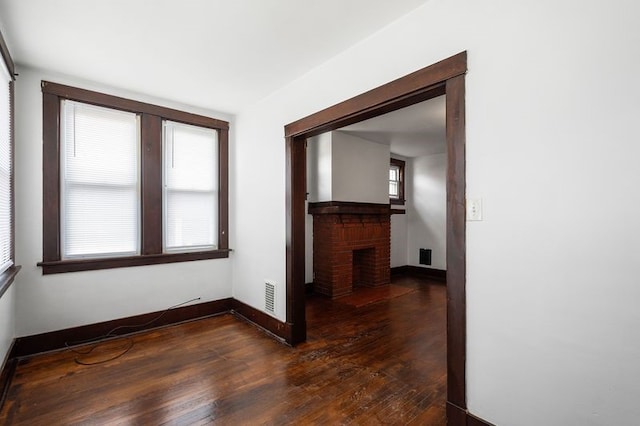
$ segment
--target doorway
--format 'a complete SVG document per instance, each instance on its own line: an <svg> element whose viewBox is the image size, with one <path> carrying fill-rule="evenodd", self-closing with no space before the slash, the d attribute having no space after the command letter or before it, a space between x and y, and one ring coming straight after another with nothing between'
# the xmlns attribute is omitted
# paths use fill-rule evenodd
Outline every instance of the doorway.
<svg viewBox="0 0 640 426"><path fill-rule="evenodd" d="M286 272L287 341L293 345L306 341L305 300L305 223L306 161L305 142L307 138L387 113L439 96L446 95L447 185L447 221L446 225L447 267L447 415L452 424L462 424L466 414L465 364L466 360L466 319L465 202L465 74L467 68L466 51L458 54L285 126L286 152Z"/></svg>

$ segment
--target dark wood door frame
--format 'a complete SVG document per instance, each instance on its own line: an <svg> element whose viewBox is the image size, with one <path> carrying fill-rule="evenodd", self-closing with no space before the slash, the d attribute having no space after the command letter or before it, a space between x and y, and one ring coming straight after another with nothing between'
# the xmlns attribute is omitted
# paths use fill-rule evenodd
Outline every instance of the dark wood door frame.
<svg viewBox="0 0 640 426"><path fill-rule="evenodd" d="M467 68L467 56L465 51L451 57L294 122L285 126L286 155L286 296L288 335L287 341L294 345L306 340L305 300L305 216L306 169L305 140L309 137L381 115L446 93L447 187L447 211L446 226L447 266L447 413L451 424L459 424L466 412L466 306L465 189L465 75Z"/></svg>

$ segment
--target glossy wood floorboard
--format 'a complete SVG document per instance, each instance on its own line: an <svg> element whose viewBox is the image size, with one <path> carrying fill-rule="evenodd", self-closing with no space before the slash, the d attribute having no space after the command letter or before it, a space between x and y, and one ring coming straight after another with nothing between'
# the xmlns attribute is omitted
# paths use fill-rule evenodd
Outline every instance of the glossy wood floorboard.
<svg viewBox="0 0 640 426"><path fill-rule="evenodd" d="M444 425L446 388L446 291L444 286L410 278L394 279L394 285L409 288L410 292L390 292L389 298L381 300L380 289L370 295L365 288L351 296L352 305L311 295L307 301L308 342L292 349L274 340L255 327L228 314L147 332L125 339L110 341L85 356L66 351L36 356L19 362L0 417L1 424L20 425L85 424L179 425L216 424L226 425L343 424L369 425L387 424ZM122 352L132 340L134 346L125 355L112 361L90 366L78 365L74 359L89 363L102 361Z"/></svg>

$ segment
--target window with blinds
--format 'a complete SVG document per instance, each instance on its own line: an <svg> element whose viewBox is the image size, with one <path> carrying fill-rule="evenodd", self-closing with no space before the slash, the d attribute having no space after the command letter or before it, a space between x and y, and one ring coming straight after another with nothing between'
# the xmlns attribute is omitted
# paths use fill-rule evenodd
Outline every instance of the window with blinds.
<svg viewBox="0 0 640 426"><path fill-rule="evenodd" d="M164 226L163 251L168 252L178 252L216 249L218 244L218 179L217 175L218 153L218 132L214 130L165 120L163 131L163 163L164 177L163 196Z"/></svg>
<svg viewBox="0 0 640 426"><path fill-rule="evenodd" d="M47 274L225 258L229 258L228 221L228 161L229 123L222 120L55 83L42 81L43 98L43 260L37 264Z"/></svg>
<svg viewBox="0 0 640 426"><path fill-rule="evenodd" d="M63 259L126 256L140 253L140 217L139 124L137 114L66 100L61 103L60 140L61 157L60 172L61 254Z"/></svg>
<svg viewBox="0 0 640 426"><path fill-rule="evenodd" d="M0 100L0 274L13 265L12 252L12 168L11 123L11 102L10 87L11 77L9 72L2 61L0 61Z"/></svg>

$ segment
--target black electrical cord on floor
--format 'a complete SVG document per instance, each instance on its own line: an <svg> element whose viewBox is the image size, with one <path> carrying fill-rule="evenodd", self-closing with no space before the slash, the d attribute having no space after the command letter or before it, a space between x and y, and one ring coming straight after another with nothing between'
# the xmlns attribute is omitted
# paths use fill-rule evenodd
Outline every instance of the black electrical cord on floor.
<svg viewBox="0 0 640 426"><path fill-rule="evenodd" d="M94 338L79 341L65 342L67 349L79 355L87 355L97 348L103 345L106 342L101 342L102 340L114 337L120 337L120 335L114 334L117 330L126 329L134 329L148 326L158 321L169 311L186 304L201 299L200 297L197 297L167 308L156 317L147 322L139 324L117 326L105 334ZM79 359L78 357L74 358L75 363L87 366L101 364L112 361L121 357L130 351L134 347L134 342L132 338L126 336L127 346L123 351L115 356L105 360L94 362L85 362ZM100 342L95 345L86 351L80 351L73 348L72 346L74 346L86 344L94 342Z"/></svg>

